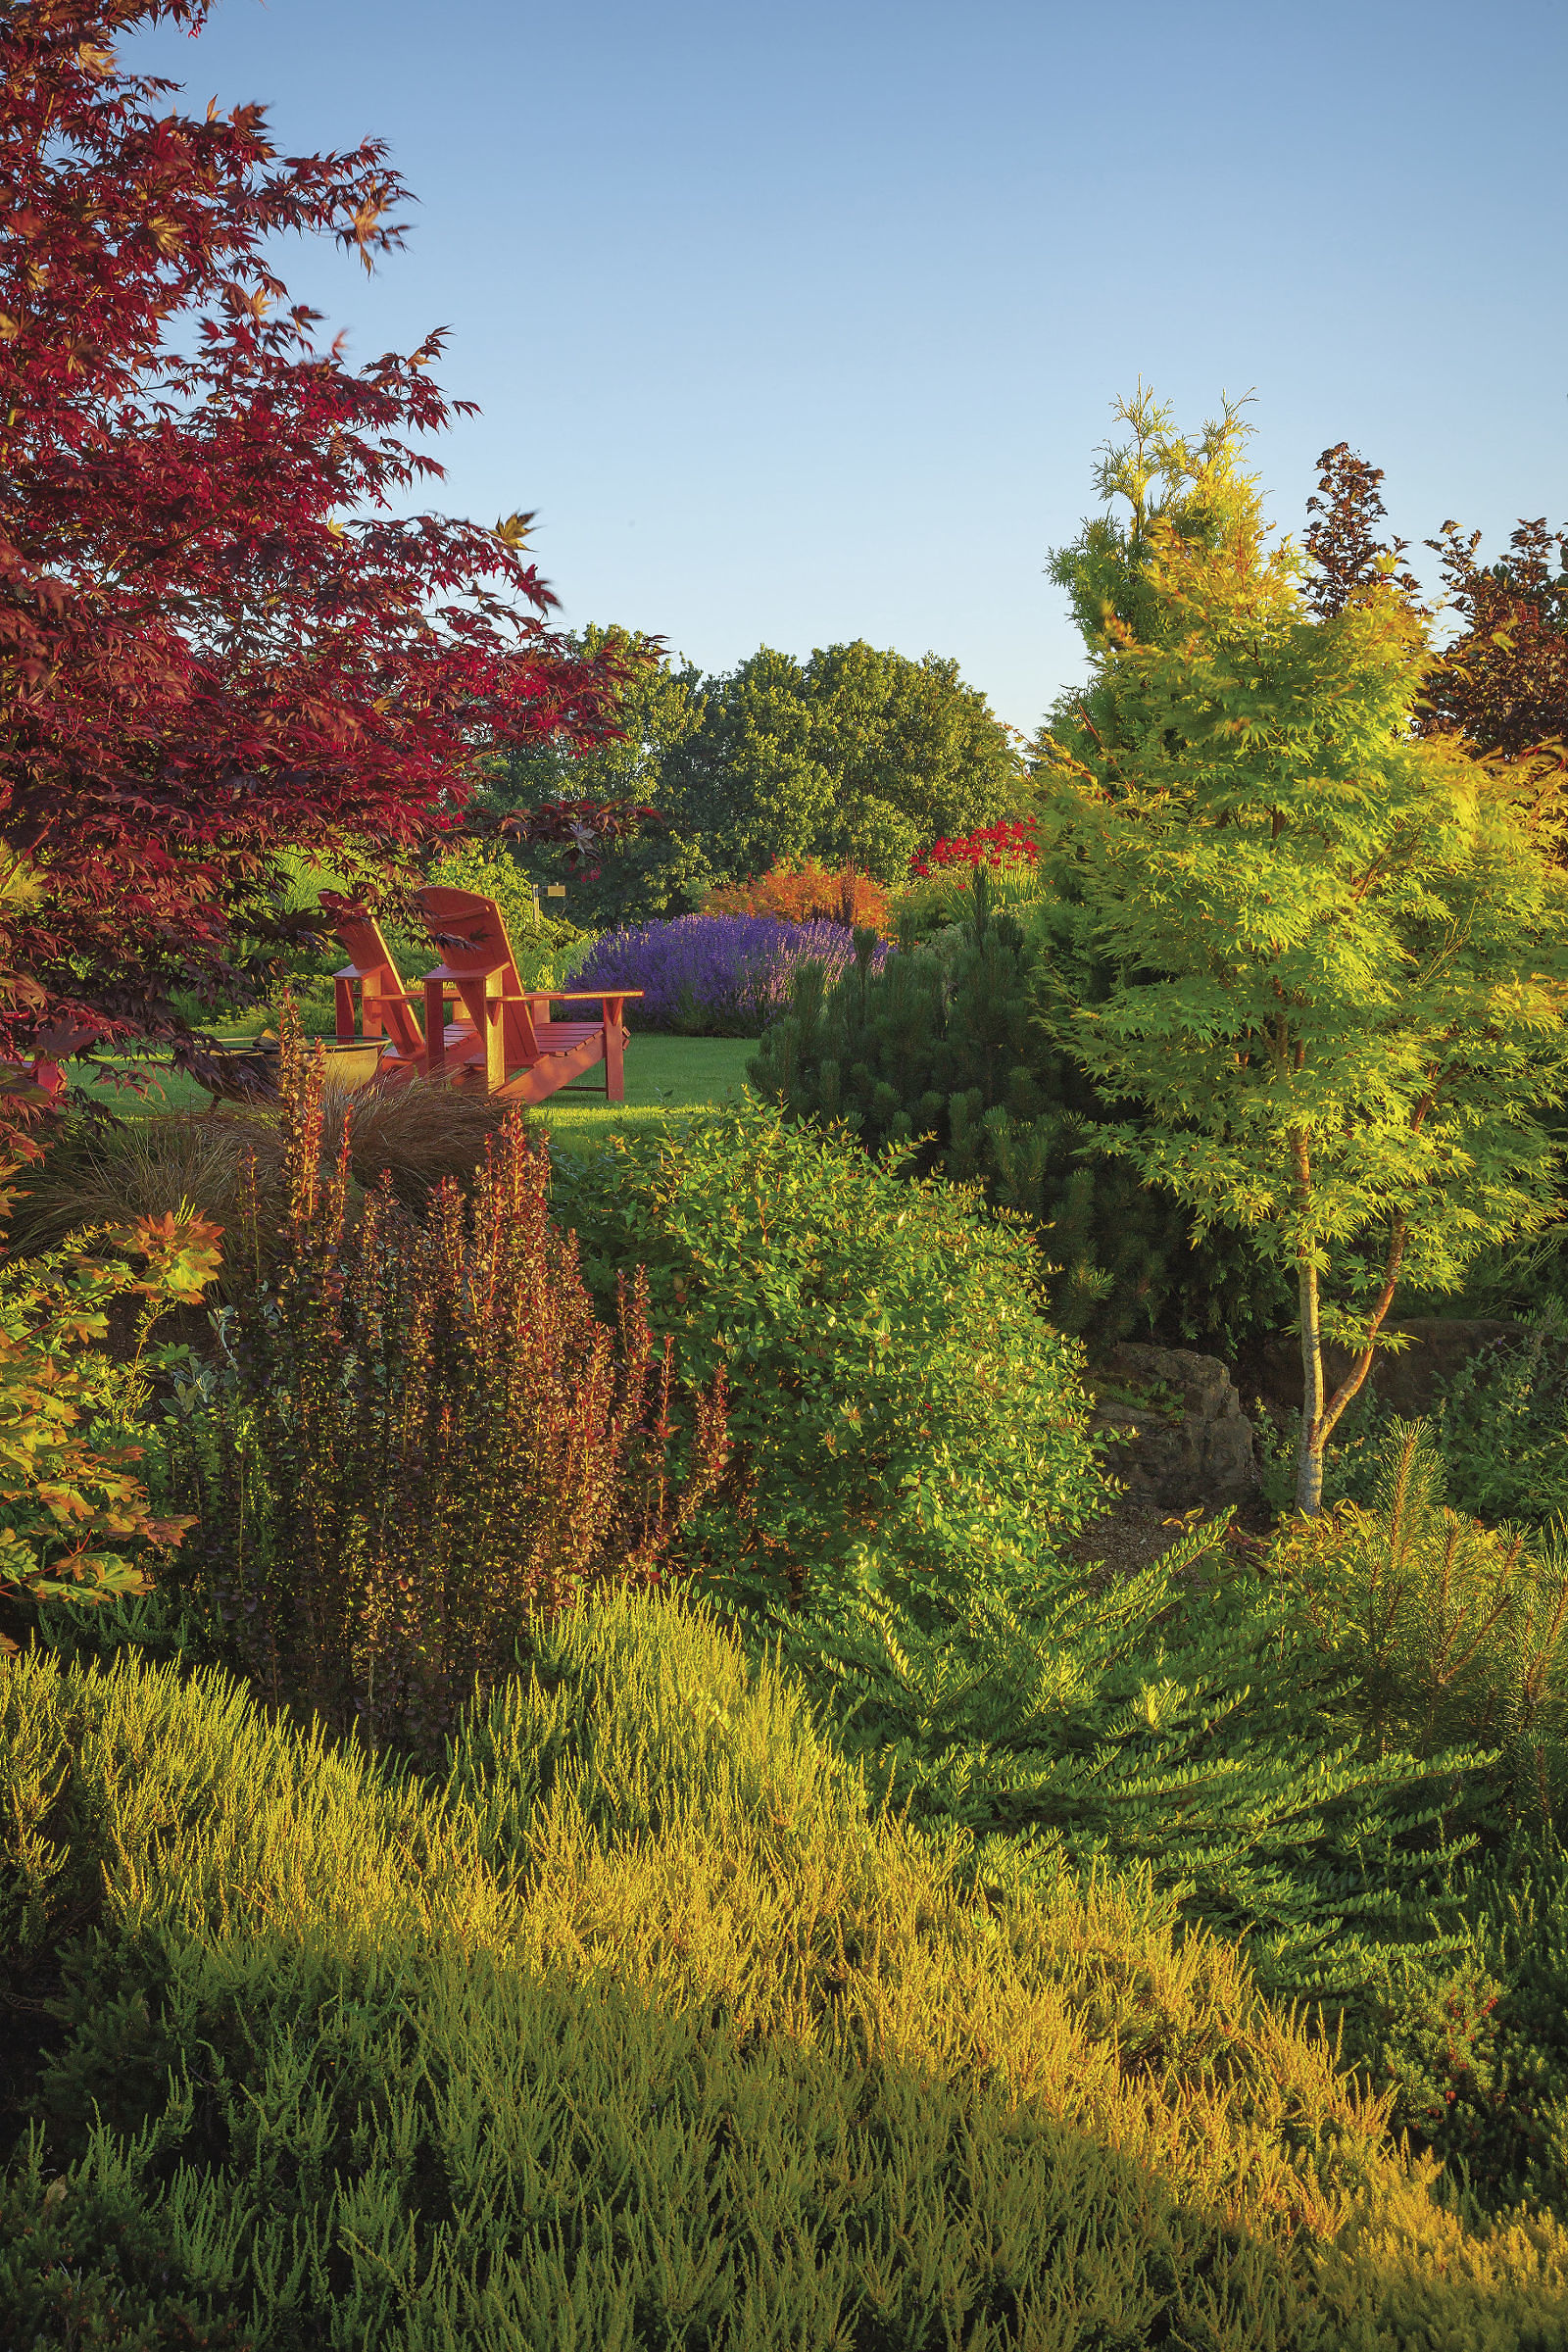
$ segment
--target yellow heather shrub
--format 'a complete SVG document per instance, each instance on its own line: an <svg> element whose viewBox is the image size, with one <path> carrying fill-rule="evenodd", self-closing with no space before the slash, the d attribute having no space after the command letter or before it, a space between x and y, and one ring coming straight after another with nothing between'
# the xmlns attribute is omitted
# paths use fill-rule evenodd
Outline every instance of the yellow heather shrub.
<svg viewBox="0 0 1568 2352"><path fill-rule="evenodd" d="M956 1890L957 1847L867 1814L858 1778L821 1740L797 1684L747 1661L708 1615L644 1594L567 1614L536 1644L530 1672L465 1724L439 1789L268 1720L224 1681L123 1666L105 1676L27 1659L0 1681L0 1745L14 1965L96 1916L102 1936L68 1964L67 2038L43 2078L42 2129L12 2181L0 2237L0 2294L40 2305L43 2255L76 2211L134 2216L158 2240L164 2295L184 2294L199 2319L240 2314L262 2351L292 2345L783 2348L1186 2346L1502 2352L1568 2342L1568 2235L1546 2219L1477 2230L1439 2204L1432 2167L1407 2164L1319 2039L1262 2004L1239 1956L1208 1936L1174 1937L1168 1913L1139 1886L1059 1884L977 1902Z"/></svg>

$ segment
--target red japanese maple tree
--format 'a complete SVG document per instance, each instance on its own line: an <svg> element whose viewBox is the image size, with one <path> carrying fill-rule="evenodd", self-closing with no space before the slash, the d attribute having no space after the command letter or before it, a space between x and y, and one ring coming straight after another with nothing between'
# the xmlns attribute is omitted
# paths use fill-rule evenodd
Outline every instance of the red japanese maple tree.
<svg viewBox="0 0 1568 2352"><path fill-rule="evenodd" d="M354 839L396 847L455 818L480 755L555 732L585 743L609 731L619 671L613 651L588 661L548 628L553 598L525 554L526 515L491 529L397 506L439 467L416 443L473 405L447 399L430 376L442 340L355 368L318 338L319 315L290 301L273 264L280 231L329 235L371 265L401 244L403 186L376 141L342 154L279 157L255 105L194 118L174 110L175 84L123 71L114 41L161 19L199 28L210 0L9 0L0 11L0 1060L64 1050L68 1040L185 1036L171 990L240 996L261 967L245 944L266 938L279 851L335 852Z"/></svg>

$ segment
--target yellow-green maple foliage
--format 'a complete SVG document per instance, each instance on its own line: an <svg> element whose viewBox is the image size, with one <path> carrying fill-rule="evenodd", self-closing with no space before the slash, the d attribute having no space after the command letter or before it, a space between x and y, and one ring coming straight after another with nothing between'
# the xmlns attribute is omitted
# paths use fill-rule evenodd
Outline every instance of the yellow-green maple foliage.
<svg viewBox="0 0 1568 2352"><path fill-rule="evenodd" d="M1140 1115L1102 1140L1210 1222L1244 1228L1298 1280L1302 1329L1303 1408L1298 1501L1317 1507L1325 1439L1364 1375L1400 1279L1432 1292L1455 1288L1481 1247L1536 1229L1549 1213L1556 1156L1537 1111L1559 1099L1568 935L1568 883L1552 857L1549 815L1451 741L1411 731L1432 656L1423 624L1393 587L1370 586L1330 618L1312 613L1299 594L1300 557L1289 541L1270 542L1256 485L1239 466L1234 416L1205 442L1188 490L1110 552L1139 572L1139 597L1083 606L1095 677L1072 746L1062 752L1044 851L1058 890L1077 906L1082 947L1110 984L1091 997L1062 972L1041 1009L1102 1088L1137 1102ZM1322 1339L1349 1344L1352 1369L1332 1396L1323 1387Z"/></svg>

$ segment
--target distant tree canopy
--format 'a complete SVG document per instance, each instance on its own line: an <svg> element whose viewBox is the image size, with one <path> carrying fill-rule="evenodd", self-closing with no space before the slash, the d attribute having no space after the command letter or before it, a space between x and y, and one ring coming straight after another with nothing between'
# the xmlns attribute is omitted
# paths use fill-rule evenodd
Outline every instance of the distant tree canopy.
<svg viewBox="0 0 1568 2352"><path fill-rule="evenodd" d="M487 788L493 807L515 808L581 796L635 800L658 808L664 823L570 880L573 920L605 924L634 907L642 914L684 910L713 885L764 871L781 859L854 863L888 882L903 875L910 858L938 838L1013 812L1024 790L1022 763L1006 727L993 714L983 694L960 679L956 662L929 654L919 662L861 641L816 650L806 663L765 646L728 674L709 675L667 659L657 641L623 629L589 627L576 642L589 662L611 649L627 659L631 673L616 709L622 738L582 749L539 743L514 755ZM527 853L543 874L548 853Z"/></svg>

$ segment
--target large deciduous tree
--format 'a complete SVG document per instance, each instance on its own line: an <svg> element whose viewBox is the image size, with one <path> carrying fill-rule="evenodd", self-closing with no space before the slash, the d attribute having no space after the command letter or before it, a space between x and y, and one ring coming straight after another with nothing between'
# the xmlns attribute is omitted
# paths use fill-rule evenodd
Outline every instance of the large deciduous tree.
<svg viewBox="0 0 1568 2352"><path fill-rule="evenodd" d="M1315 612L1302 597L1300 555L1267 541L1255 486L1237 464L1238 425L1227 416L1193 458L1172 510L1142 519L1137 577L1123 612L1092 587L1104 533L1086 547L1083 593L1092 674L1045 829L1043 851L1082 932L1078 961L1060 966L1041 1010L1103 1092L1138 1105L1138 1114L1102 1139L1208 1224L1241 1228L1296 1279L1304 1381L1297 1500L1317 1509L1327 1438L1367 1376L1399 1282L1451 1290L1481 1247L1538 1227L1551 1211L1556 1152L1535 1110L1560 1100L1568 970L1568 886L1517 772L1479 763L1452 736L1417 736L1412 724L1432 662L1425 621L1380 561L1351 552L1345 594ZM1349 1347L1349 1367L1330 1394L1323 1369L1326 1338ZM1092 1001L1075 991L1071 972L1093 961L1102 983Z"/></svg>
<svg viewBox="0 0 1568 2352"><path fill-rule="evenodd" d="M184 1034L171 993L244 994L235 940L266 938L275 858L283 848L337 857L356 839L394 852L462 808L479 753L555 736L587 743L608 727L620 665L612 647L588 657L548 630L551 596L526 555L526 516L493 528L400 509L441 469L417 444L471 406L446 398L430 375L442 339L352 368L275 273L283 232L333 237L368 266L400 245L403 187L376 141L340 154L281 158L256 106L181 114L173 84L124 71L115 41L161 19L200 27L209 0L11 0L0 14L0 1058L24 1058L77 1036L105 1041Z"/></svg>
<svg viewBox="0 0 1568 2352"><path fill-rule="evenodd" d="M619 741L586 753L544 746L515 757L498 793L525 804L584 789L657 802L667 829L616 860L594 894L584 881L570 890L586 920L606 923L627 912L630 888L642 913L694 906L711 887L765 871L780 860L855 864L887 882L902 877L912 856L936 840L1015 813L1026 788L1010 730L992 713L983 693L962 681L956 662L930 654L917 662L859 640L816 650L806 662L764 646L727 674L710 675L663 660L657 641L592 630L582 640L585 652L617 637L635 664L618 710Z"/></svg>

